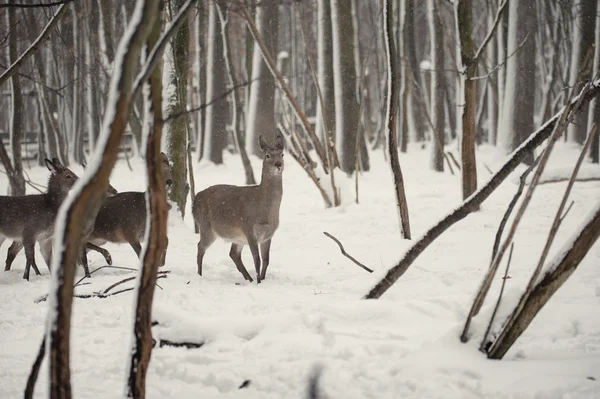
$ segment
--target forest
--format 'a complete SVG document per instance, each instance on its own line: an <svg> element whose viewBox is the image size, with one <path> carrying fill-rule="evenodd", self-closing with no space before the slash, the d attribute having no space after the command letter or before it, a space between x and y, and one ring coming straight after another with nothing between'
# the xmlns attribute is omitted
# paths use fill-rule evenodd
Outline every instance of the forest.
<svg viewBox="0 0 600 399"><path fill-rule="evenodd" d="M69 397L378 398L409 397L481 398L556 397L596 398L600 396L600 317L600 255L600 0L0 0L0 255L6 259L0 278L0 397Z"/></svg>

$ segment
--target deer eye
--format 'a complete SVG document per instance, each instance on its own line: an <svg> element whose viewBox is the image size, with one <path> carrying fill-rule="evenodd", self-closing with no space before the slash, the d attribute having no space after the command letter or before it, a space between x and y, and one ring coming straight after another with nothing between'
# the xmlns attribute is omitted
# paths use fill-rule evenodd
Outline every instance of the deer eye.
<svg viewBox="0 0 600 399"><path fill-rule="evenodd" d="M266 154L266 158L269 159L271 158L270 154Z"/></svg>

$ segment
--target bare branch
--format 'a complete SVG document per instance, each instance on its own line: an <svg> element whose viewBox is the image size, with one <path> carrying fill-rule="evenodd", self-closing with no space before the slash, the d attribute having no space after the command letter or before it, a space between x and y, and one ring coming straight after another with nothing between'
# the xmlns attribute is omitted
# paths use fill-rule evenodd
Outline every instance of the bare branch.
<svg viewBox="0 0 600 399"><path fill-rule="evenodd" d="M475 54L472 61L474 63L478 62L486 47L490 41L501 19L502 14L505 8L508 3L508 0L504 0L502 4L498 8L495 19L487 35Z"/></svg>
<svg viewBox="0 0 600 399"><path fill-rule="evenodd" d="M365 270L370 273L373 273L373 270L369 268L357 260L346 252L342 244L339 240L329 233L327 232L323 232L323 234L332 239L339 247L341 251L341 253L357 265Z"/></svg>
<svg viewBox="0 0 600 399"><path fill-rule="evenodd" d="M55 1L48 3L25 4L21 3L18 4L14 3L6 3L0 4L0 9L12 7L13 8L44 8L67 4L73 1L74 0L57 0L59 1Z"/></svg>

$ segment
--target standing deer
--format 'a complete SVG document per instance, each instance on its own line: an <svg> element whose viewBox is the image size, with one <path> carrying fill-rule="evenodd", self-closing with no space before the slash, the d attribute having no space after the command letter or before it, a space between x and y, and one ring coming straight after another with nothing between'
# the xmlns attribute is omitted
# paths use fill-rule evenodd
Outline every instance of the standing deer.
<svg viewBox="0 0 600 399"><path fill-rule="evenodd" d="M19 251L24 245L26 257L26 265L23 278L29 280L30 267L34 268L36 275L40 275L35 259L34 250L36 241L39 241L42 254L49 268L52 254L52 238L54 231L54 226L59 207L78 178L71 170L62 165L56 157L51 161L45 158L45 164L51 173L48 184L47 191L43 194L19 196L0 196L0 247L6 238L10 238L22 244L17 245ZM7 259L7 264L8 270L16 253L12 254L10 250ZM8 261L11 256L10 263Z"/></svg>
<svg viewBox="0 0 600 399"><path fill-rule="evenodd" d="M107 242L118 243L129 243L139 257L141 252L141 243L144 239L145 235L147 217L146 212L145 192L121 192L105 200L97 215L92 232L88 238L88 244L85 246L89 249L95 249ZM166 185L171 186L172 182L170 165L166 154L161 153L162 161L162 170ZM82 263L87 264L87 256L85 251L83 251L82 258ZM164 265L166 257L166 248L161 261L161 265Z"/></svg>
<svg viewBox="0 0 600 399"><path fill-rule="evenodd" d="M19 252L23 249L24 245L22 241L15 240L8 249L5 264L5 271L10 271L13 262ZM112 259L110 253L103 248L95 246L91 244L87 244L87 246L103 255L108 264L112 264ZM45 251L49 251L47 257L51 258L52 240L54 238L50 237L41 242L40 243L40 248L44 248ZM109 182L106 196L113 196L118 193L116 189ZM90 276L89 270L87 264L83 264L84 271L86 276ZM34 266L34 270L38 276L40 271ZM50 267L50 265L47 260L47 266ZM85 162L82 166L86 168ZM53 161L57 161L56 157Z"/></svg>
<svg viewBox="0 0 600 399"><path fill-rule="evenodd" d="M219 185L212 186L198 193L194 199L192 213L200 232L197 257L198 274L202 276L202 265L204 254L218 236L232 243L229 255L244 278L249 281L254 281L243 264L241 256L242 250L245 245L249 246L253 257L258 284L265 278L268 265L271 240L278 227L280 206L283 192L282 183L284 141L282 135L277 135L274 147L268 146L261 135L258 143L263 152L262 177L259 185L247 186Z"/></svg>

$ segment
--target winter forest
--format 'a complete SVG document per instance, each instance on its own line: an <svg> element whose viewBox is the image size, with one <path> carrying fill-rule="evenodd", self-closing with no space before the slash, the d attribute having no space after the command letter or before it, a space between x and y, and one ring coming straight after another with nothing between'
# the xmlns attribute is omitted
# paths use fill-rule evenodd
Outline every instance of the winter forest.
<svg viewBox="0 0 600 399"><path fill-rule="evenodd" d="M0 256L6 263L0 278L0 398L435 398L600 398L600 131L600 0L0 0Z"/></svg>

